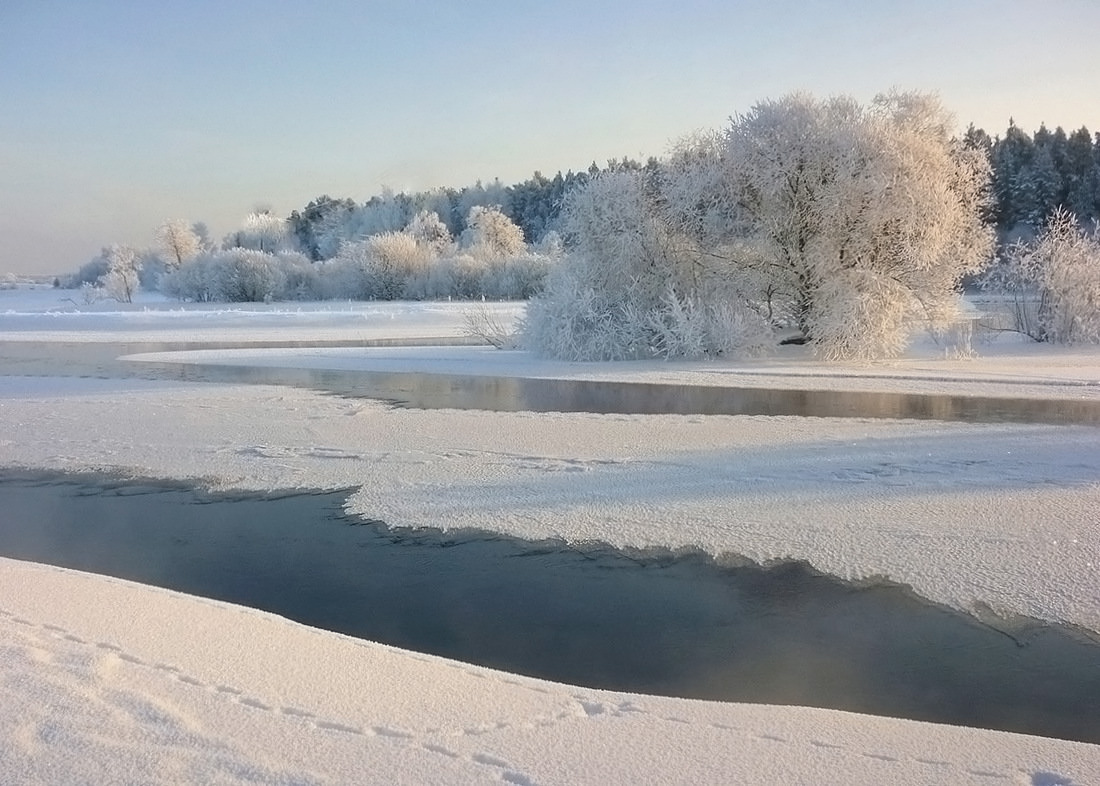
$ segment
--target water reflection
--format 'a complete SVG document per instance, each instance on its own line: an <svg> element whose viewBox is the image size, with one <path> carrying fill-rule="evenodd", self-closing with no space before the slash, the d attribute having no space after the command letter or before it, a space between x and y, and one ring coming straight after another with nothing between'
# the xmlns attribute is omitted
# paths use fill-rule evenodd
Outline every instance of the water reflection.
<svg viewBox="0 0 1100 786"><path fill-rule="evenodd" d="M343 396L380 399L415 408L483 409L499 411L584 412L603 414L763 415L784 416L935 419L952 421L1069 424L1100 424L1100 399L1043 399L913 393L725 387L654 383L548 379L397 372L287 368L237 365L153 363L157 374L181 380L284 385L315 389Z"/></svg>
<svg viewBox="0 0 1100 786"><path fill-rule="evenodd" d="M474 532L446 534L431 530L395 532L342 515L342 493L246 497L200 493L181 484L117 482L103 477L0 474L0 554L97 572L263 609L318 627L420 651L578 685L684 697L826 707L1100 742L1100 643L1072 629L1038 624L1019 625L1008 635L963 614L926 603L902 588L885 584L859 586L816 574L803 565L724 567L699 554L628 554L606 547L572 548L561 542L529 542Z"/></svg>
<svg viewBox="0 0 1100 786"><path fill-rule="evenodd" d="M200 349L419 346L454 346L480 343L469 336L361 340L304 341L108 343L62 342L0 342L0 366L5 374L139 378L184 381L284 385L318 390L343 396L379 399L407 407L616 414L782 415L819 417L906 418L980 422L1008 422L1062 424L1100 424L1100 399L1047 399L937 394L746 387L726 387L655 383L549 379L405 372L292 368L185 362L131 362L119 359L125 355Z"/></svg>

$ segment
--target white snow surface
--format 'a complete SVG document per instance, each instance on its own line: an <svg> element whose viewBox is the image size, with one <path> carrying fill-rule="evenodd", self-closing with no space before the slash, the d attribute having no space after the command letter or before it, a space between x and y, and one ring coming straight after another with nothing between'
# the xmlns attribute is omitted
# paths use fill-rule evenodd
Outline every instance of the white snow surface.
<svg viewBox="0 0 1100 786"><path fill-rule="evenodd" d="M294 388L37 375L0 368L0 466L66 470L109 470L134 476L195 479L221 489L349 488L348 510L398 526L483 527L523 537L599 541L632 548L693 549L767 562L795 557L843 578L882 576L908 584L925 597L979 614L1023 614L1100 630L1100 429L1083 426L968 424L929 421L410 410ZM0 565L0 770L13 783L444 783L467 782L552 783L726 782L1082 784L1100 782L1100 746L815 709L690 701L583 689L519 677L319 631L265 613L92 575L2 558ZM482 348L205 349L189 356L204 362L548 377L656 380L700 384L978 392L987 395L1087 398L1100 396L1100 351L1040 348L1001 339L970 360L950 360L928 343L899 361L863 367L816 364L798 347L765 362L565 364ZM350 304L198 309L152 300L130 307L84 309L53 290L0 292L0 354L5 342L295 341L460 335L463 304ZM522 312L522 304L487 304L507 321Z"/></svg>

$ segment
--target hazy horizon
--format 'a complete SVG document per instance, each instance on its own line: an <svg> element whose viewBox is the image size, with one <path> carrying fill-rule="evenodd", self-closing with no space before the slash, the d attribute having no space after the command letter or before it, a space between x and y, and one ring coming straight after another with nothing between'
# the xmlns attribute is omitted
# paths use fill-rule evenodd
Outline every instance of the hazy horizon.
<svg viewBox="0 0 1100 786"><path fill-rule="evenodd" d="M1079 0L1046 3L1040 16L1022 0L871 4L833 9L825 2L558 3L553 6L480 2L450 5L420 2L330 3L311 8L282 2L221 4L203 0L168 7L116 0L62 7L14 0L0 10L0 177L0 272L60 274L74 270L112 242L152 245L154 227L170 217L205 222L219 239L260 203L284 215L322 194L363 200L387 186L402 191L500 180L507 184L616 157L662 155L672 140L697 128L715 128L760 100L803 89L821 95L848 93L863 101L891 88L936 91L964 128L972 122L992 135L1002 134L1011 118L1029 134L1040 126L1100 130L1090 38L1100 26L1100 4Z"/></svg>

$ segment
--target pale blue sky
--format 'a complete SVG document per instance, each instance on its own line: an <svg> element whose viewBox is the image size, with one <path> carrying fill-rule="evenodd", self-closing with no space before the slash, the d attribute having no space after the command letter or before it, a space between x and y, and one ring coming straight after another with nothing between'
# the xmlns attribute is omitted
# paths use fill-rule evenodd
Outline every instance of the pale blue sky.
<svg viewBox="0 0 1100 786"><path fill-rule="evenodd" d="M1100 0L866 0L738 0L496 2L212 0L1 0L0 13L0 271L61 273L74 270L111 242L150 245L154 227L169 217L206 222L218 239L259 203L285 215L320 194L363 200L386 186L399 190L473 184L476 179L517 182L537 170L580 169L612 157L661 155L671 140L698 127L717 127L758 100L801 89L824 95L844 92L864 101L891 87L937 91L959 119L1001 134L1012 116L1025 131L1045 124L1100 131L1100 70L1096 64Z"/></svg>

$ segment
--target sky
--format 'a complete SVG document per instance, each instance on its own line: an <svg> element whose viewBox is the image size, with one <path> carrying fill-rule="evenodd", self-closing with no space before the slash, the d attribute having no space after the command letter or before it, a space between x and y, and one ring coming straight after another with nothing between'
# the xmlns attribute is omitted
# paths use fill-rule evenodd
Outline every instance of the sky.
<svg viewBox="0 0 1100 786"><path fill-rule="evenodd" d="M961 132L971 121L995 136L1011 119L1029 133L1041 124L1100 131L1100 94L1095 83L1095 35L1100 26L1100 2L1091 0L927 0L922 3L848 0L737 0L496 2L356 1L198 0L156 4L139 0L2 0L0 15L0 273L58 274L74 271L110 243L153 245L156 226L171 218L205 222L216 239L236 228L247 213L262 206L284 216L322 194L362 201L388 187L396 190L459 187L496 178L507 184L616 157L662 155L673 140L698 128L718 128L759 101L802 89L820 95L849 94L863 102L890 88L935 91L957 116Z"/></svg>

